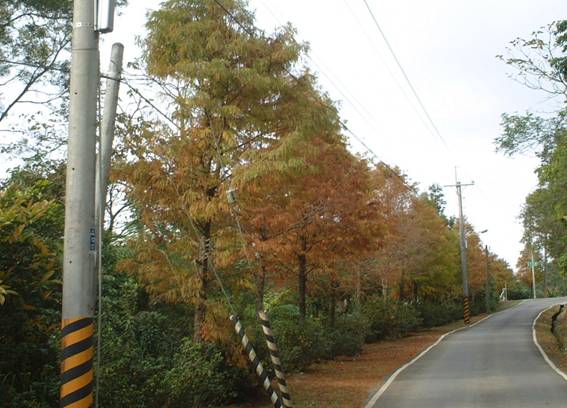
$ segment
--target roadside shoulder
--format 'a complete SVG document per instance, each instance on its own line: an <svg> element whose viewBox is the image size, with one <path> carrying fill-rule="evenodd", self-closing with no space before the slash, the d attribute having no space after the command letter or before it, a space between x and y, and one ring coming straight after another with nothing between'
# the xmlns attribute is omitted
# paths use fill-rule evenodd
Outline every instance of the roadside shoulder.
<svg viewBox="0 0 567 408"><path fill-rule="evenodd" d="M567 382L567 352L560 350L557 339L551 330L551 324L553 315L557 313L559 309L559 304L551 306L539 313L532 323L532 334L534 343L549 366L562 378Z"/></svg>

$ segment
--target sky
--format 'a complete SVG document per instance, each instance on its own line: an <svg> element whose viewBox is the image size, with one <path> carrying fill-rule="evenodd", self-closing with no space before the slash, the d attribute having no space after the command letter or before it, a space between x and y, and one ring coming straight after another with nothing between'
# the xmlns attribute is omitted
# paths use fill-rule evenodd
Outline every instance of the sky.
<svg viewBox="0 0 567 408"><path fill-rule="evenodd" d="M320 84L340 106L340 114L350 129L368 145L379 159L398 167L423 189L434 183L448 185L455 183L455 166L461 182L476 184L464 189L464 213L477 231L489 230L480 238L514 268L522 246L520 242L522 230L518 217L526 195L535 188L537 181L534 171L538 163L534 156L507 157L495 151L494 138L501 134L501 114L527 111L548 112L557 106L558 101L550 101L541 93L528 89L507 77L513 70L495 57L504 54L508 43L516 37L528 37L533 30L567 16L567 2L563 0L428 0L367 0L396 55L438 130L439 135L431 128L369 14L363 0L249 0L249 7L256 11L257 26L269 32L289 21L297 28L299 40L310 43L310 58L305 63L318 74ZM135 37L142 34L146 12L159 7L160 0L136 0L116 20L114 32L103 36L101 47L102 67L106 65L111 44L116 41L124 42L126 62L136 57ZM447 202L446 215L458 215L455 188L444 189ZM360 143L351 139L353 152L365 152Z"/></svg>

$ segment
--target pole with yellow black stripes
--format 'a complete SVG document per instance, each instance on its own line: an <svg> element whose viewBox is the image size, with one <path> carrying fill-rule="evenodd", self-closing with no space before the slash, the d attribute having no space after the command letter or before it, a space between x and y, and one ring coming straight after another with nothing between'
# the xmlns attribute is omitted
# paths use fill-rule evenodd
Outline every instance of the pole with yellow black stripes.
<svg viewBox="0 0 567 408"><path fill-rule="evenodd" d="M66 180L62 322L62 352L60 406L67 408L85 408L93 406L93 339L94 329L93 320L95 304L95 259L96 253L95 202L95 177L97 106L97 93L99 78L98 32L108 32L112 30L114 0L74 0L72 40L68 153Z"/></svg>
<svg viewBox="0 0 567 408"><path fill-rule="evenodd" d="M98 69L98 38L95 28L95 3L91 0L75 0L74 5L70 86L70 100L68 154L66 184L63 284L61 387L60 399L61 407L85 408L93 406L93 340L94 328L93 321L95 302L94 273L96 241L95 216L95 169L96 147L96 109L99 74Z"/></svg>
<svg viewBox="0 0 567 408"><path fill-rule="evenodd" d="M456 169L455 170L456 185L447 185L444 187L456 187L457 195L458 199L459 219L460 250L462 276L463 294L463 315L465 324L470 324L470 318L471 316L470 307L468 273L467 262L467 247L465 231L465 222L463 213L462 196L462 188L466 186L471 186L475 183L464 184L457 180Z"/></svg>

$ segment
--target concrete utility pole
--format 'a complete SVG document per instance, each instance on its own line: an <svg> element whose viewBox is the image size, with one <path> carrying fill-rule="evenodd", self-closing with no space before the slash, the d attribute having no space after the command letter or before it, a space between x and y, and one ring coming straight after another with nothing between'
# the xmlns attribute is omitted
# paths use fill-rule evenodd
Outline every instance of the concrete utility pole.
<svg viewBox="0 0 567 408"><path fill-rule="evenodd" d="M463 286L463 295L464 317L465 324L470 324L469 286L468 281L468 277L466 245L466 240L464 224L464 218L462 204L462 187L471 186L475 183L463 184L457 180L455 185L448 185L444 187L456 187L458 199L459 210L460 244L460 253L462 274Z"/></svg>
<svg viewBox="0 0 567 408"><path fill-rule="evenodd" d="M534 254L532 249L531 257L531 261L527 264L531 267L532 277L532 285L533 295L533 299L536 299L536 291L535 272L535 267L536 263L534 259Z"/></svg>
<svg viewBox="0 0 567 408"><path fill-rule="evenodd" d="M102 357L102 350L100 338L100 332L102 325L102 276L103 272L102 263L102 253L105 209L108 181L115 128L115 122L122 69L124 46L118 42L112 45L111 58L107 81L103 113L101 121L101 132L99 146L99 152L97 156L96 190L95 194L96 200L95 206L96 212L95 216L97 229L97 259L98 317L97 321L98 331L96 371L100 373L100 365ZM96 390L95 392L97 407L99 399L99 385L100 375L96 376Z"/></svg>
<svg viewBox="0 0 567 408"><path fill-rule="evenodd" d="M110 165L114 135L116 115L122 69L124 46L118 42L112 45L111 58L107 80L106 91L104 106L101 122L101 132L99 146L99 152L97 156L95 191L95 219L97 227L97 235L101 238L97 240L97 246L96 250L98 255L97 264L100 263L100 251L102 244L102 236L104 221L106 198ZM100 291L100 281L99 283L99 293Z"/></svg>
<svg viewBox="0 0 567 408"><path fill-rule="evenodd" d="M62 337L62 349L60 407L87 408L93 406L93 337L94 329L93 320L95 303L94 272L96 252L95 203L95 172L97 108L97 93L99 80L98 27L104 32L111 30L108 17L103 15L96 22L95 15L105 5L109 11L113 8L114 0L74 0L70 84L70 99L68 156L66 176L65 224L63 272Z"/></svg>
<svg viewBox="0 0 567 408"><path fill-rule="evenodd" d="M94 274L96 242L95 217L95 169L97 88L99 77L98 36L95 30L95 9L93 0L75 0L74 4L70 85L70 107L66 195L63 280L62 338L61 395L61 406L90 407L93 403L93 336L94 330L93 319L95 303Z"/></svg>
<svg viewBox="0 0 567 408"><path fill-rule="evenodd" d="M101 123L101 135L98 160L100 157L100 162L97 163L96 186L96 195L97 217L100 222L104 222L104 204L105 204L113 145L117 107L122 69L124 46L118 42L112 45L110 65L107 79L106 92Z"/></svg>
<svg viewBox="0 0 567 408"><path fill-rule="evenodd" d="M486 273L485 294L485 305L486 313L490 313L490 263L488 246L486 245L485 245L486 267Z"/></svg>

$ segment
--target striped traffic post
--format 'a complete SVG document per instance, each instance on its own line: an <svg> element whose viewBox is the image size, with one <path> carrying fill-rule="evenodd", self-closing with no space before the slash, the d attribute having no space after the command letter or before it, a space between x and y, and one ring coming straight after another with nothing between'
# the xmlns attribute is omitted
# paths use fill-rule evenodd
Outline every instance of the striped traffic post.
<svg viewBox="0 0 567 408"><path fill-rule="evenodd" d="M79 318L77 319L67 319L63 321L62 336L61 393L61 407L87 408L92 406L93 402L93 339L94 327L92 318Z"/></svg>
<svg viewBox="0 0 567 408"><path fill-rule="evenodd" d="M468 297L464 297L464 323L468 325L469 323L470 325L470 308L469 299Z"/></svg>
<svg viewBox="0 0 567 408"><path fill-rule="evenodd" d="M289 391L283 370L277 346L275 339L268 316L264 311L259 311L258 314L266 340L270 356L278 382L278 384L284 407L289 408L293 407Z"/></svg>
<svg viewBox="0 0 567 408"><path fill-rule="evenodd" d="M282 404L278 395L271 386L271 382L268 374L262 364L246 334L244 329L237 316L231 314L230 319L235 324L235 331L240 338L243 346L255 372L256 372L260 379L265 390L268 394L275 408L282 408Z"/></svg>

